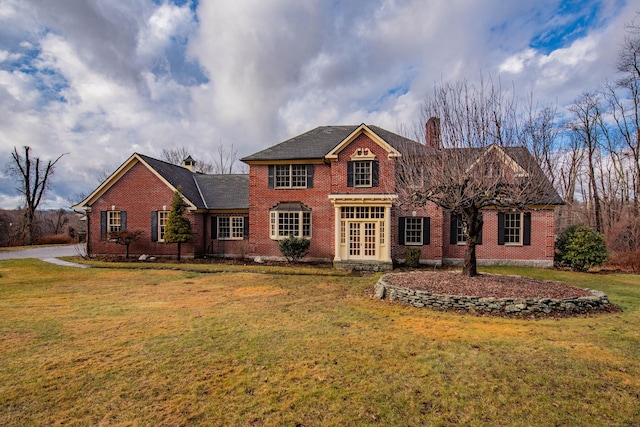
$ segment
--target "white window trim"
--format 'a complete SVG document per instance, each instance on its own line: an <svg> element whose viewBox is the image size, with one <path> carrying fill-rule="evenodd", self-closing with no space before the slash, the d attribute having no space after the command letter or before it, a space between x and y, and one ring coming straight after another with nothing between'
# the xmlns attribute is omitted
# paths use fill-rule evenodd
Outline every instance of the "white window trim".
<svg viewBox="0 0 640 427"><path fill-rule="evenodd" d="M166 223L170 211L169 211L163 210L165 211L158 211L157 214L157 232L158 242L164 242L164 236L163 227L166 231ZM166 214L164 226L161 221L162 214Z"/></svg>
<svg viewBox="0 0 640 427"><path fill-rule="evenodd" d="M231 216L227 217L223 216L217 218L216 225L216 236L218 236L218 240L242 240L245 238L244 236L245 216ZM228 219L229 237L220 237L220 219ZM234 220L241 220L241 226L235 228L233 224ZM234 236L234 228L237 232L238 228L240 231L240 236Z"/></svg>
<svg viewBox="0 0 640 427"><path fill-rule="evenodd" d="M122 229L122 220L121 211L119 210L109 210L111 211L107 211L106 225L107 229L107 233L111 233L121 231ZM119 224L116 229L112 229L112 223L114 221L116 212L118 215L118 220Z"/></svg>
<svg viewBox="0 0 640 427"><path fill-rule="evenodd" d="M311 239L312 235L312 216L310 211L306 211L302 210L298 211L282 211L272 210L269 215L270 221L270 238L273 240L281 240L285 239L289 237L289 235L279 235L279 229L280 213L294 213L298 215L298 234L294 237L302 237L307 239ZM304 217L305 213L309 215L309 236L303 236L304 228Z"/></svg>
<svg viewBox="0 0 640 427"><path fill-rule="evenodd" d="M307 165L303 164L290 164L288 165L274 165L273 176L273 185L274 189L304 189L308 188ZM289 168L288 175L289 180L289 185L286 186L282 185L278 185L278 168L283 166L287 166ZM293 170L294 166L302 167L304 170L304 185L293 185L294 179Z"/></svg>
<svg viewBox="0 0 640 427"><path fill-rule="evenodd" d="M359 188L369 188L373 186L373 160L354 160L353 169L353 183L354 187ZM369 173L368 174L368 184L357 184L358 171L357 173L358 163L364 163L368 164Z"/></svg>
<svg viewBox="0 0 640 427"><path fill-rule="evenodd" d="M459 213L456 217L457 218L456 239L456 244L460 246L466 246L467 240L466 242L466 237L464 234L464 227L462 221L462 217ZM458 229L462 229L462 233L458 233Z"/></svg>
<svg viewBox="0 0 640 427"><path fill-rule="evenodd" d="M423 246L424 224L424 217L406 217L405 222L404 231L405 235L404 238L405 246ZM409 242L407 233L408 229L408 224L410 220L420 220L419 237L419 242Z"/></svg>
<svg viewBox="0 0 640 427"><path fill-rule="evenodd" d="M522 212L505 212L504 225L504 246L523 246L524 219L524 216ZM507 242L507 215L519 215L520 218L519 223L519 242Z"/></svg>

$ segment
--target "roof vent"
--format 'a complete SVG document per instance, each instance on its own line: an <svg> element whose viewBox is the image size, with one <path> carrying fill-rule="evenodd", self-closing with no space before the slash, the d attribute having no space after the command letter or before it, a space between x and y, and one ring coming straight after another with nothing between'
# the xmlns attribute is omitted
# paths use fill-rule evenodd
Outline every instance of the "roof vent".
<svg viewBox="0 0 640 427"><path fill-rule="evenodd" d="M188 157L183 160L183 167L184 167L192 172L195 172L195 167L196 161L189 155Z"/></svg>

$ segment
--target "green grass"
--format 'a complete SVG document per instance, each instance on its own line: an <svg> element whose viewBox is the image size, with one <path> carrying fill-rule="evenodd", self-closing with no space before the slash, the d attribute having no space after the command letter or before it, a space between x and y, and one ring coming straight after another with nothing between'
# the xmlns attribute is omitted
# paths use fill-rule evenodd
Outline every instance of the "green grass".
<svg viewBox="0 0 640 427"><path fill-rule="evenodd" d="M325 269L301 269L292 274L288 268L243 267L234 272L227 266L184 264L172 266L183 270L159 270L156 265L125 263L117 268L71 269L32 260L0 261L0 425L120 425L200 425L407 426L430 425L573 425L578 426L639 425L640 414L640 275L592 275L535 269L493 268L486 271L558 280L577 286L602 289L624 312L586 317L532 320L479 317L414 308L370 297L378 275L352 276Z"/></svg>

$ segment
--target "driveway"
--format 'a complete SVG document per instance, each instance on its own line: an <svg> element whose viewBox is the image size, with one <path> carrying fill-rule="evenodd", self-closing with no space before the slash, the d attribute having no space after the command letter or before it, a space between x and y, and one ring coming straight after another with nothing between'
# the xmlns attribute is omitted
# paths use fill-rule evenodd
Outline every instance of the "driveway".
<svg viewBox="0 0 640 427"><path fill-rule="evenodd" d="M40 259L44 261L60 265L83 268L86 268L90 266L71 263L57 259L57 257L74 256L86 253L86 247L84 243L80 244L66 245L59 245L36 247L17 250L0 251L0 260L32 258Z"/></svg>

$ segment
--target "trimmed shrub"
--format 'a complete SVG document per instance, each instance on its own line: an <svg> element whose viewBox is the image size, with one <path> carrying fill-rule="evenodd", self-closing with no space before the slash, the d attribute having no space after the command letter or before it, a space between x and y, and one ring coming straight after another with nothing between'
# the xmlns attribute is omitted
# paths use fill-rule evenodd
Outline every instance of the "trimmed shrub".
<svg viewBox="0 0 640 427"><path fill-rule="evenodd" d="M419 265L420 256L421 252L420 248L412 247L410 247L405 249L405 263L408 267L417 268Z"/></svg>
<svg viewBox="0 0 640 427"><path fill-rule="evenodd" d="M289 237L279 241L279 247L280 251L285 258L290 262L297 262L301 260L307 253L310 246L310 240L301 237L299 238L292 235Z"/></svg>
<svg viewBox="0 0 640 427"><path fill-rule="evenodd" d="M589 268L602 265L607 259L608 254L603 235L594 231L585 225L579 224L571 226L564 230L556 242L556 261L559 265L569 267L576 271L587 271Z"/></svg>

